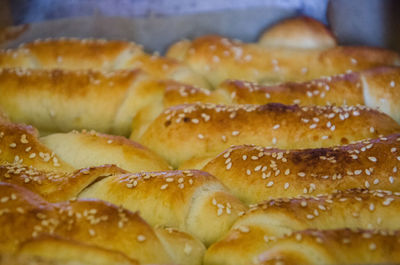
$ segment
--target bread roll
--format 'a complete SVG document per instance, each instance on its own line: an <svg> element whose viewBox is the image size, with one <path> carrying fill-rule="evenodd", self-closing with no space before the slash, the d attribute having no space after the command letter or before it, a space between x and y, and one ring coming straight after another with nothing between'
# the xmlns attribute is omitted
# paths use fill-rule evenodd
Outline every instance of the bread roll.
<svg viewBox="0 0 400 265"><path fill-rule="evenodd" d="M125 254L129 258L136 259L141 263L167 263L190 264L200 264L204 249L203 245L197 240L185 234L175 233L175 240L151 228L139 215L102 201L94 200L81 200L52 204L47 202L37 195L20 187L8 184L0 183L1 202L0 209L0 229L2 236L0 240L0 250L5 253L15 253L22 243L30 239L50 234L69 240L76 241ZM171 245L176 244L181 247L186 243L191 252L184 254L183 250L176 251L177 247ZM190 255L190 259L186 256Z"/></svg>
<svg viewBox="0 0 400 265"><path fill-rule="evenodd" d="M0 119L0 164L9 163L18 164L36 169L56 175L59 173L69 173L77 169L108 164L117 164L128 171L137 172L145 170L166 170L170 168L168 164L161 158L143 146L120 136L114 136L96 133L95 131L81 133L75 132L64 134L54 134L38 139L37 131L33 127L29 126L15 124L4 119Z"/></svg>
<svg viewBox="0 0 400 265"><path fill-rule="evenodd" d="M337 46L337 42L335 37L332 32L328 29L320 22L312 18L304 16L297 17L286 19L267 29L261 36L258 42L261 46L294 49L327 49Z"/></svg>
<svg viewBox="0 0 400 265"><path fill-rule="evenodd" d="M161 158L142 145L129 140L121 136L114 136L97 133L93 131L88 132L84 131L80 133L77 132L53 134L40 138L40 141L62 159L77 169L96 166L100 166L106 164L114 164L122 168L131 172L149 171L156 170L167 170L171 167Z"/></svg>
<svg viewBox="0 0 400 265"><path fill-rule="evenodd" d="M253 144L288 149L325 147L343 144L358 140L386 135L400 131L400 126L388 116L375 110L360 106L342 107L330 106L300 107L296 105L291 106L279 104L229 106L210 104L190 104L167 108L148 128L142 136L138 139L134 127L131 137L146 146L155 151L169 162L172 166L177 167L185 161L202 157L216 156L220 152L232 145Z"/></svg>
<svg viewBox="0 0 400 265"><path fill-rule="evenodd" d="M47 262L54 265L58 264L62 265L73 264L81 265L85 264L90 265L138 265L139 263L135 260L129 258L125 255L118 251L113 251L96 246L52 236L42 236L44 237L32 238L22 243L16 253L20 260L25 258L28 263L17 263L20 264L37 264L35 262Z"/></svg>
<svg viewBox="0 0 400 265"><path fill-rule="evenodd" d="M400 67L380 67L369 70L362 71L358 73L351 73L318 79L306 82L292 83L291 82L270 86L236 80L229 80L225 82L216 90L220 94L226 94L231 95L232 103L239 104L264 104L272 102L279 102L285 104L318 105L336 104L337 105L356 105L360 104L383 111L399 122L400 120L400 111L398 102L400 99Z"/></svg>
<svg viewBox="0 0 400 265"><path fill-rule="evenodd" d="M110 71L125 69L141 69L153 76L164 79L171 79L204 87L208 87L208 83L202 77L195 73L182 63L173 59L147 54L143 51L141 46L131 42L115 41L109 41L98 39L87 39L61 38L59 39L53 39L37 40L33 42L24 44L15 49L0 50L0 68L60 69L71 70L81 70L86 69Z"/></svg>
<svg viewBox="0 0 400 265"><path fill-rule="evenodd" d="M329 148L294 150L271 149L258 146L237 146L227 149L201 169L208 172L215 176L231 190L233 194L243 201L249 204L272 198L301 196L311 196L324 193L330 193L334 191L355 188L366 188L374 190L381 190L400 191L400 182L398 169L400 157L400 134L394 134L376 139L365 140L352 144Z"/></svg>
<svg viewBox="0 0 400 265"><path fill-rule="evenodd" d="M205 264L249 264L255 257L264 252L273 250L274 243L292 234L289 238L296 238L297 231L308 229L316 229L324 235L327 229L359 228L393 232L399 229L399 216L394 213L400 204L400 197L398 193L395 195L389 192L360 190L349 190L328 195L323 195L311 198L278 199L264 202L252 207L247 213L237 220L229 233L225 238L211 246L208 250L205 257ZM374 242L383 246L392 245L398 245L397 236L396 241ZM347 236L339 233L334 242L339 239L338 244L344 239L352 239ZM358 256L343 258L345 264L350 264ZM307 243L301 242L298 248L307 247ZM303 264L309 264L307 258ZM316 264L325 264L324 260ZM328 244L327 249L332 248Z"/></svg>
<svg viewBox="0 0 400 265"><path fill-rule="evenodd" d="M216 178L205 172L195 171L174 171L127 174L102 179L89 186L79 194L79 198L92 198L101 199L124 207L132 211L139 211L142 217L152 225L164 225L176 227L197 237L207 245L217 240L226 233L232 224L246 208L240 201L231 195L227 190Z"/></svg>
<svg viewBox="0 0 400 265"><path fill-rule="evenodd" d="M273 84L290 81L303 81L344 73L348 71L358 71L380 66L389 66L400 65L400 57L398 53L382 49L365 47L352 47L338 46L324 50L314 49L290 49L283 47L267 47L252 43L242 43L218 36L204 36L190 41L184 41L173 45L167 53L168 57L175 58L187 63L195 72L205 76L210 83L215 87L226 79L239 79L266 84Z"/></svg>
<svg viewBox="0 0 400 265"><path fill-rule="evenodd" d="M198 101L211 102L224 102L224 95L210 95L209 90L191 86L169 80L158 80L140 71L134 70L128 70L113 72L104 72L89 70L85 71L47 70L28 70L2 69L0 73L0 109L7 113L12 121L31 124L38 128L42 135L57 132L68 132L72 130L91 129L101 132L128 136L131 130L131 126L140 127L143 131L149 123L160 114L165 106L180 104L184 102L191 103Z"/></svg>
<svg viewBox="0 0 400 265"><path fill-rule="evenodd" d="M274 264L299 264L303 265L320 264L336 265L349 264L395 264L400 262L399 248L400 236L399 232L388 233L380 231L340 229L338 230L310 230L300 231L278 238L271 238L259 239L259 241L249 245L241 244L235 239L231 239L242 246L238 250L219 248L213 246L207 251L204 264L208 265L223 264L233 264L237 265L246 264L260 264L265 265Z"/></svg>
<svg viewBox="0 0 400 265"><path fill-rule="evenodd" d="M0 181L18 185L23 187L40 195L49 202L58 202L76 198L83 189L95 182L103 178L115 175L124 174L128 172L112 165L106 165L98 167L91 167L69 172L47 171L35 169L36 168L15 163L13 164L4 164L0 165Z"/></svg>

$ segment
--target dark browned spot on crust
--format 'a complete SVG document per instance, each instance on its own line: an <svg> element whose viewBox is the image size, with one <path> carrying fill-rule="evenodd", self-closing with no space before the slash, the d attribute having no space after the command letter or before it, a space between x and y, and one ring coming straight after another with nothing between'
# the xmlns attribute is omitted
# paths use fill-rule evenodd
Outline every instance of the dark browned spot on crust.
<svg viewBox="0 0 400 265"><path fill-rule="evenodd" d="M182 120L186 123L190 122L191 119L187 117L186 117Z"/></svg>
<svg viewBox="0 0 400 265"><path fill-rule="evenodd" d="M165 127L167 127L171 125L171 121L167 121L164 123Z"/></svg>
<svg viewBox="0 0 400 265"><path fill-rule="evenodd" d="M349 140L347 138L343 137L341 139L341 144L348 144L349 142Z"/></svg>
<svg viewBox="0 0 400 265"><path fill-rule="evenodd" d="M279 103L269 103L264 105L263 105L258 108L258 111L262 112L265 111L270 111L279 112L283 113L291 111L293 112L299 109L298 105L286 105Z"/></svg>

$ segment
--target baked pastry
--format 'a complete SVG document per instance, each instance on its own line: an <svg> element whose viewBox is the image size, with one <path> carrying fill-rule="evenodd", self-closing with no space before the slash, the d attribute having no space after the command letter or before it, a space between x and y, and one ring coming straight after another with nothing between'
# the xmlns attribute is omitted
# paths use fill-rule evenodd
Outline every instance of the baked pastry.
<svg viewBox="0 0 400 265"><path fill-rule="evenodd" d="M123 137L100 134L93 132L75 132L63 134L54 134L42 138L38 138L38 132L31 126L22 125L13 123L4 118L0 118L0 161L1 164L8 163L15 163L33 167L37 169L45 171L66 172L71 172L77 169L96 166L100 166L106 164L116 164L129 171L136 172L144 170L166 170L170 167L164 160L148 149Z"/></svg>
<svg viewBox="0 0 400 265"><path fill-rule="evenodd" d="M399 122L400 120L400 113L398 101L400 100L400 67L380 67L354 73L350 73L303 82L292 82L269 86L237 80L229 80L221 84L214 94L226 94L231 95L232 103L239 104L264 104L272 102L279 102L285 104L318 105L336 104L337 105L366 105L372 108L378 109L386 113Z"/></svg>
<svg viewBox="0 0 400 265"><path fill-rule="evenodd" d="M400 66L400 55L394 52L377 48L336 46L325 50L315 49L292 49L263 46L256 43L243 43L215 35L200 37L192 41L185 40L172 45L167 52L167 56L185 62L197 73L206 77L214 88L227 79L238 79L265 84L274 84L287 81L305 81L321 77L345 73L349 71L358 71L380 66Z"/></svg>
<svg viewBox="0 0 400 265"><path fill-rule="evenodd" d="M363 106L320 106L300 107L296 105L286 105L275 103L263 105L242 105L230 106L210 104L188 104L169 108L153 121L141 137L133 127L131 138L143 144L156 152L173 166L178 167L186 161L193 159L214 157L231 145L250 144L288 149L328 147L343 144L362 139L375 138L380 135L386 135L400 131L400 126L388 116L382 113Z"/></svg>
<svg viewBox="0 0 400 265"><path fill-rule="evenodd" d="M224 239L210 246L205 255L205 264L251 264L262 253L266 260L280 257L290 264L347 264L361 263L370 264L390 262L397 263L399 258L395 253L399 240L398 230L399 226L398 216L393 215L400 202L399 192L395 195L389 192L358 190L351 190L309 198L278 199L264 202L254 206L239 219L235 223L230 232ZM348 230L340 230L345 228L356 229L376 229L365 234ZM318 237L312 238L313 233L306 229L313 229ZM367 250L369 246L374 256L370 256ZM279 249L279 253L275 253L275 245ZM309 241L317 243L309 246ZM293 258L299 257L298 263ZM328 231L332 229L340 229L335 231ZM357 246L358 251L352 251Z"/></svg>
<svg viewBox="0 0 400 265"><path fill-rule="evenodd" d="M227 265L232 264L238 265L257 264L267 265L278 264L299 264L303 265L320 264L338 265L347 264L395 264L400 262L399 251L399 232L389 233L382 231L340 229L336 230L310 230L300 231L278 238L265 238L259 239L257 243L253 241L249 244L233 239L232 244L236 244L238 248L230 249L224 249L224 246L219 247L216 245L208 249L205 256L204 264L209 265L223 264ZM244 230L241 235L246 233Z"/></svg>
<svg viewBox="0 0 400 265"><path fill-rule="evenodd" d="M168 58L162 57L156 54L151 55L144 52L141 46L132 42L116 41L109 41L98 39L89 39L61 38L59 39L51 39L37 40L33 42L24 44L15 49L9 49L0 51L0 68L46 69L85 70L83 69L100 70L112 73L114 71L125 69L141 69L153 76L164 79L171 79L197 85L208 88L208 84L203 77L195 73L188 67L176 60Z"/></svg>
<svg viewBox="0 0 400 265"><path fill-rule="evenodd" d="M400 134L392 134L384 137L357 142L352 144L326 148L295 150L286 150L247 145L248 146L235 146L228 149L206 164L202 169L214 175L231 190L233 194L243 201L249 204L255 203L272 198L303 196L312 196L329 193L339 190L355 188L364 188L375 190L400 191L400 184L398 171L400 156Z"/></svg>
<svg viewBox="0 0 400 265"><path fill-rule="evenodd" d="M24 246L24 242L40 236L52 235L70 240L79 242L121 253L132 259L136 259L141 263L169 263L174 262L182 264L201 264L201 258L205 248L200 242L189 235L172 229L168 231L163 228L153 229L137 214L102 201L94 200L79 200L54 204L48 203L37 195L21 187L9 184L0 183L1 202L0 207L0 228L2 236L0 240L0 249L2 253L13 253ZM81 248L81 252L85 253L85 248Z"/></svg>

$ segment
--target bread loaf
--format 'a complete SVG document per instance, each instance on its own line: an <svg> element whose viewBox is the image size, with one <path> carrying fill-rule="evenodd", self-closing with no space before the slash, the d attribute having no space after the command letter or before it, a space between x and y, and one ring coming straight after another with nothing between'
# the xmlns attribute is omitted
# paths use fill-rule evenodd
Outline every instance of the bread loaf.
<svg viewBox="0 0 400 265"><path fill-rule="evenodd" d="M204 87L208 87L208 83L202 77L195 73L182 63L170 58L161 57L156 54L152 55L147 54L143 51L141 46L131 42L98 40L94 39L87 39L62 38L58 39L51 39L39 40L29 43L24 44L15 49L0 50L0 68L49 69L81 70L88 69L95 70L114 71L124 69L141 69L153 76L164 79L171 79L197 85Z"/></svg>
<svg viewBox="0 0 400 265"><path fill-rule="evenodd" d="M37 195L20 187L8 184L0 183L1 200L0 209L0 228L2 236L0 240L0 250L4 253L15 253L25 241L41 236L52 235L117 252L124 253L128 258L136 259L142 263L167 263L190 264L201 264L201 258L205 248L199 241L188 235L180 232L173 233L174 239L166 233L159 233L148 225L139 215L102 201L92 200L81 200L52 204L47 202ZM86 251L82 248L82 252Z"/></svg>
<svg viewBox="0 0 400 265"><path fill-rule="evenodd" d="M255 206L239 219L235 223L230 232L224 239L212 245L207 251L205 258L205 264L249 264L262 253L274 253L274 246L281 241L288 242L288 253L282 252L283 257L292 258L292 252L300 254L308 249L307 241L301 241L302 236L309 233L304 229L316 229L317 233L323 235L330 234L329 229L341 229L345 228L358 229L381 229L377 231L386 231L390 234L399 229L398 216L393 215L400 202L399 194L395 195L389 192L358 190L350 190L327 195L323 195L311 198L280 199L268 201ZM382 242L373 240L374 236L360 234L355 238L362 237L369 243L360 246L360 250L355 252L355 256L351 256L352 250L340 252L343 259L336 260L324 259L311 260L305 259L309 254L302 258L300 264L342 264L350 264L354 261L365 263L361 257L365 256L366 262L373 260L366 254L365 247L372 243L376 244L372 250L386 249L383 253L391 252L392 248L398 245L398 231L394 238L382 233ZM335 248L331 244L346 244L353 241L352 237L358 233L349 232L339 232L332 240L317 242L317 249L322 248L323 252L316 251L321 254L330 249L341 251L341 247ZM394 262L390 256L382 255L375 262ZM359 239L355 243L353 247L357 246ZM292 243L296 244L292 249ZM383 238L392 238L388 240Z"/></svg>
<svg viewBox="0 0 400 265"><path fill-rule="evenodd" d="M336 190L342 190L354 188L367 188L373 190L379 190L400 191L400 185L398 168L400 157L400 133L374 139L361 141L353 144L327 148L296 150L271 149L258 146L236 146L228 149L213 159L202 169L214 175L231 190L233 194L243 201L250 204L273 198L302 196L311 196L319 194L330 193Z"/></svg>
<svg viewBox="0 0 400 265"><path fill-rule="evenodd" d="M253 144L288 149L325 147L343 144L358 140L369 138L375 138L379 135L386 135L400 131L400 126L388 116L375 110L360 106L343 107L327 106L300 107L296 105L291 106L279 104L229 106L210 104L189 104L169 108L164 111L158 118L154 120L142 136L138 138L134 127L131 137L153 150L168 161L172 166L177 167L185 161L202 157L216 156L220 152L232 145Z"/></svg>

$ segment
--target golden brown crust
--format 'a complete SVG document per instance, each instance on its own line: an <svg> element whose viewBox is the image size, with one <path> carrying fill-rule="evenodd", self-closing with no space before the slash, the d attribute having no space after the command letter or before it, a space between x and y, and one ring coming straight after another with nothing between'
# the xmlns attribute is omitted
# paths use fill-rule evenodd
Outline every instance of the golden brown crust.
<svg viewBox="0 0 400 265"><path fill-rule="evenodd" d="M77 241L68 240L54 236L44 236L30 239L20 244L19 248L16 254L20 258L24 258L28 261L33 261L37 260L51 264L70 264L85 265L83 264L92 265L110 265L114 264L119 265L139 265L138 261L127 257L127 256L117 251L113 251L100 247L87 244ZM22 263L19 265L26 264L31 264L29 263Z"/></svg>
<svg viewBox="0 0 400 265"><path fill-rule="evenodd" d="M244 227L262 229L264 234L273 237L278 237L291 232L308 229L331 229L346 228L377 229L393 231L400 229L400 216L393 214L400 205L400 192L381 191L379 190L375 191L364 189L353 189L336 192L326 195L322 195L311 197L284 198L267 201L254 205L239 219L235 223L232 230Z"/></svg>
<svg viewBox="0 0 400 265"><path fill-rule="evenodd" d="M166 170L170 168L166 161L145 147L139 144L129 140L121 136L115 136L97 133L93 131L84 131L80 133L76 132L60 134L54 134L41 138L40 141L62 159L77 169L95 166L100 166L106 164L114 164L123 169L133 172L145 171Z"/></svg>
<svg viewBox="0 0 400 265"><path fill-rule="evenodd" d="M395 264L400 262L399 249L400 236L398 232L388 234L383 232L360 230L355 231L347 229L342 230L322 231L309 230L298 232L280 239L270 245L268 250L258 256L256 260L255 264L265 265L272 264L336 264L340 265L347 264Z"/></svg>
<svg viewBox="0 0 400 265"><path fill-rule="evenodd" d="M0 242L0 250L13 253L18 249L19 244L31 238L49 234L59 236L68 240L73 240L123 253L129 257L144 263L161 263L180 262L179 258L174 260L162 243L153 229L137 214L117 207L105 202L94 200L82 200L52 204L45 201L38 196L18 186L2 183L0 187L2 202L0 206L0 220L2 235ZM201 253L193 253L192 264L201 264ZM187 240L188 244L199 244L196 240Z"/></svg>
<svg viewBox="0 0 400 265"><path fill-rule="evenodd" d="M276 83L286 81L304 81L318 78L324 76L329 76L344 73L349 70L358 71L384 65L400 65L400 57L397 53L390 51L376 48L362 47L336 47L324 50L296 50L292 49L263 47L256 44L245 44L234 41L218 36L203 36L192 41L184 56L181 56L182 60L188 64L194 71L206 77L211 84L215 87L223 81L227 79L239 79L261 83ZM167 56L174 56L175 52L171 54L167 53Z"/></svg>
<svg viewBox="0 0 400 265"><path fill-rule="evenodd" d="M38 133L34 127L25 125L12 123L4 119L0 119L0 164L9 163L16 163L34 167L40 170L61 172L73 170L73 167L65 162L44 145L38 140Z"/></svg>
<svg viewBox="0 0 400 265"><path fill-rule="evenodd" d="M221 84L217 90L221 90L228 94L234 103L239 104L265 104L275 102L286 104L317 105L328 105L332 104L341 105L353 105L364 104L362 84L358 73L349 73L349 74L327 77L305 82L290 82L277 85L260 85L255 83L238 80L228 80Z"/></svg>
<svg viewBox="0 0 400 265"><path fill-rule="evenodd" d="M166 159L172 166L177 167L185 161L202 156L215 156L232 145L251 144L276 147L286 149L327 147L343 144L362 139L375 138L381 134L386 135L400 131L400 126L388 116L375 110L360 106L343 107L327 106L300 107L296 105L268 104L264 105L245 105L229 106L209 104L190 104L167 108L148 128L139 141Z"/></svg>
<svg viewBox="0 0 400 265"><path fill-rule="evenodd" d="M19 164L4 164L0 166L0 181L21 186L40 195L45 199L51 202L56 202L68 200L77 197L82 190L94 182L106 177L113 175L127 173L126 171L111 165L107 165L96 167L85 168L71 172L63 172L38 170L32 167L26 166Z"/></svg>
<svg viewBox="0 0 400 265"><path fill-rule="evenodd" d="M400 67L394 68L384 67L372 69L368 71L360 72L363 88L363 93L365 104L372 107L377 108L384 112L389 114L392 117L399 122L400 120Z"/></svg>
<svg viewBox="0 0 400 265"><path fill-rule="evenodd" d="M400 185L398 168L400 157L400 134L394 134L385 137L363 141L352 144L329 148L293 150L270 149L257 146L236 146L226 150L201 169L214 175L231 190L233 194L246 203L256 203L271 198L301 196L309 196L354 188L366 188L376 190L400 191Z"/></svg>
<svg viewBox="0 0 400 265"><path fill-rule="evenodd" d="M34 125L43 133L68 132L72 130L91 129L101 132L128 136L133 122L135 127L145 129L148 124L161 113L163 107L173 105L177 103L202 101L219 102L222 97L217 95L209 96L208 90L194 87L169 80L158 80L139 71L133 70L123 70L114 72L53 70L30 70L2 69L0 73L0 95L0 108L9 115L10 119L15 122L22 122Z"/></svg>
<svg viewBox="0 0 400 265"><path fill-rule="evenodd" d="M208 173L195 170L182 171L151 172L132 174L127 174L105 178L91 185L80 193L79 198L95 198L105 200L133 211L139 211L142 217L152 225L161 225L175 227L194 235L207 244L214 242L224 234L242 211L247 208L240 201L228 193L223 185L214 177Z"/></svg>
<svg viewBox="0 0 400 265"><path fill-rule="evenodd" d="M354 190L349 190L327 195L308 198L279 199L264 202L254 206L243 216L237 220L231 230L224 239L211 246L208 250L205 257L205 264L244 264L265 251L272 251L274 244L285 238L293 238L300 242L302 247L306 248L307 244L301 240L303 235L309 233L304 229L314 229L323 235L330 229L341 229L345 228L358 229L373 229L384 235L390 234L399 229L399 220L393 214L399 206L400 200L400 194L382 191ZM333 244L348 244L352 239L350 235L339 233ZM327 250L333 247L328 242L321 241L320 246L325 248L324 244L328 243ZM344 258L344 262L349 262L355 258ZM320 260L319 264L326 264ZM374 238L365 236L365 239ZM238 263L232 263L235 259Z"/></svg>
<svg viewBox="0 0 400 265"><path fill-rule="evenodd" d="M303 82L293 83L289 82L278 85L261 85L249 82L236 80L229 80L222 83L216 91L223 94L230 95L232 103L247 104L264 104L272 102L279 102L285 104L318 105L336 104L355 105L360 104L381 110L389 115L396 120L400 121L398 100L400 100L400 67L379 67L357 73L350 73Z"/></svg>
<svg viewBox="0 0 400 265"><path fill-rule="evenodd" d="M98 39L84 39L62 38L60 39L53 39L39 40L19 46L19 48L0 51L0 68L15 68L55 69L76 70L81 70L85 69L111 71L125 69L139 68L158 78L164 78L173 79L207 87L208 84L199 76L194 73L182 63L173 59L152 55L146 54L139 45L131 42L115 41L109 41Z"/></svg>
<svg viewBox="0 0 400 265"><path fill-rule="evenodd" d="M302 16L298 17L286 19L267 29L261 36L258 42L261 45L269 47L281 47L295 49L324 49L331 48L337 45L336 39L331 31L320 22L310 17Z"/></svg>

